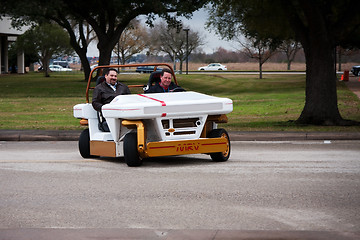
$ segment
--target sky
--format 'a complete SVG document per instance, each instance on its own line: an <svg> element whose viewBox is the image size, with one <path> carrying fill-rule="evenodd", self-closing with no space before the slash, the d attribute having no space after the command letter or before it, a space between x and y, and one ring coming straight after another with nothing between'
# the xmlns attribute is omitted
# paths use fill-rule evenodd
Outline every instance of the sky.
<svg viewBox="0 0 360 240"><path fill-rule="evenodd" d="M180 19L182 20L184 25L188 25L190 27L190 31L192 29L201 33L205 41L205 45L201 47L205 53L213 53L217 48L221 47L230 50L235 50L234 46L236 46L237 45L233 43L228 41L223 40L222 41L220 36L215 34L215 30L211 30L205 29L205 22L207 21L208 15L207 11L203 8L193 13L193 17L191 19L181 18Z"/></svg>
<svg viewBox="0 0 360 240"><path fill-rule="evenodd" d="M203 8L193 13L193 17L190 19L183 18L179 18L183 23L185 25L189 25L190 31L193 30L198 31L203 37L205 44L201 47L205 53L210 54L217 50L217 48L221 47L228 50L235 50L236 44L234 43L223 40L221 40L221 37L215 34L215 31L210 31L205 28L205 23L207 19L208 15L206 10ZM88 56L98 56L98 51L95 44L93 44L89 47ZM140 21L145 24L145 18L140 18Z"/></svg>

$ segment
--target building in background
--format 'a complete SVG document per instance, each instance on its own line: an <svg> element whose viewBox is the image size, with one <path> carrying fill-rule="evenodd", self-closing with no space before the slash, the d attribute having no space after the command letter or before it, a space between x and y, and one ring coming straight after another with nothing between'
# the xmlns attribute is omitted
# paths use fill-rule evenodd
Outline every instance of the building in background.
<svg viewBox="0 0 360 240"><path fill-rule="evenodd" d="M12 28L11 23L11 19L8 17L3 17L0 21L0 68L1 66L0 74L8 73L9 69L8 56L8 52L9 44L12 42L16 41L17 37L22 34L27 30L25 29L19 30ZM17 72L20 73L25 73L25 65L24 52L19 52L17 55Z"/></svg>

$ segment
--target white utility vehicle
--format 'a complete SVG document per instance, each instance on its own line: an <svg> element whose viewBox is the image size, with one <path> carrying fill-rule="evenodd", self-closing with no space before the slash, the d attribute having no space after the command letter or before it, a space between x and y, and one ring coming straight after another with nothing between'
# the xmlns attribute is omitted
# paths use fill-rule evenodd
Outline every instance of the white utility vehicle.
<svg viewBox="0 0 360 240"><path fill-rule="evenodd" d="M79 150L82 157L89 158L102 156L107 157L123 157L128 166L141 166L143 159L151 157L205 153L210 155L213 161L227 161L230 155L230 139L225 129L217 128L217 123L227 123L226 114L233 110L233 104L232 99L216 97L191 91L164 93L154 93L144 94L143 92L129 95L119 95L110 103L102 106L102 113L110 131L106 132L100 130L99 115L94 109L89 101L89 90L93 89L91 79L94 71L109 67L122 69L147 65L147 64L98 66L93 69L90 75L86 91L86 103L78 104L73 107L74 117L81 119L80 124L89 126L81 134L79 140ZM159 81L160 73L155 71L151 75L146 85L131 85L123 81L133 93L133 88L147 88L155 81ZM171 65L160 63L156 64L152 63L148 65L171 69L173 76L173 81L177 84L176 77Z"/></svg>

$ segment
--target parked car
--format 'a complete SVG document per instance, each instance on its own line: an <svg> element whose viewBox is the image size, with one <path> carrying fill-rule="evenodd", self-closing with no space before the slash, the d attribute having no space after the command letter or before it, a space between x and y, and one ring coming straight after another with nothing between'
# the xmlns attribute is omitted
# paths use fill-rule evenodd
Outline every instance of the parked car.
<svg viewBox="0 0 360 240"><path fill-rule="evenodd" d="M210 70L214 71L221 70L227 70L227 67L226 66L219 63L212 63L206 66L203 66L197 69L202 71L205 70Z"/></svg>
<svg viewBox="0 0 360 240"><path fill-rule="evenodd" d="M136 68L136 72L143 73L149 73L154 72L155 67L153 66L140 66ZM162 68L156 68L156 71L162 71Z"/></svg>
<svg viewBox="0 0 360 240"><path fill-rule="evenodd" d="M59 65L50 65L49 68L51 71L60 72L67 71L71 71L73 70L69 68L65 68Z"/></svg>
<svg viewBox="0 0 360 240"><path fill-rule="evenodd" d="M351 70L352 73L356 76L360 76L360 65L356 65L358 66L353 66Z"/></svg>
<svg viewBox="0 0 360 240"><path fill-rule="evenodd" d="M53 60L52 65L59 65L63 67L63 68L67 68L70 69L69 63L66 61L54 61Z"/></svg>
<svg viewBox="0 0 360 240"><path fill-rule="evenodd" d="M92 70L99 65L97 64L90 66L91 71Z"/></svg>

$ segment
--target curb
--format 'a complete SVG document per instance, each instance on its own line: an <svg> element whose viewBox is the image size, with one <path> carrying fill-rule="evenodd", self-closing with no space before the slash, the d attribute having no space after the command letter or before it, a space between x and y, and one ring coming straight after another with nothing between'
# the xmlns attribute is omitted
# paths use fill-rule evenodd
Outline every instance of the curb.
<svg viewBox="0 0 360 240"><path fill-rule="evenodd" d="M293 141L316 140L360 140L360 132L265 132L267 131L260 132L230 131L229 134L231 141ZM78 141L81 131L82 130L0 130L0 141Z"/></svg>
<svg viewBox="0 0 360 240"><path fill-rule="evenodd" d="M62 228L58 229L40 228L17 228L12 229L0 229L0 240L5 239L15 239L19 240L36 239L40 240L55 239L69 240L76 239L82 240L99 239L185 239L219 240L227 239L240 240L258 239L267 240L279 239L288 240L294 239L311 240L352 240L359 239L360 232L330 231L303 231L297 230L293 231L265 230L225 230L189 229L172 229L168 230L158 229L146 229L142 228L136 229L117 229L113 228L103 229L99 228L91 229L87 228L79 229L70 229Z"/></svg>
<svg viewBox="0 0 360 240"><path fill-rule="evenodd" d="M229 132L229 136L231 140L236 141L294 141L315 140L360 140L360 132Z"/></svg>
<svg viewBox="0 0 360 240"><path fill-rule="evenodd" d="M0 141L77 141L79 138L81 131L81 130L68 131L48 130L0 130Z"/></svg>

